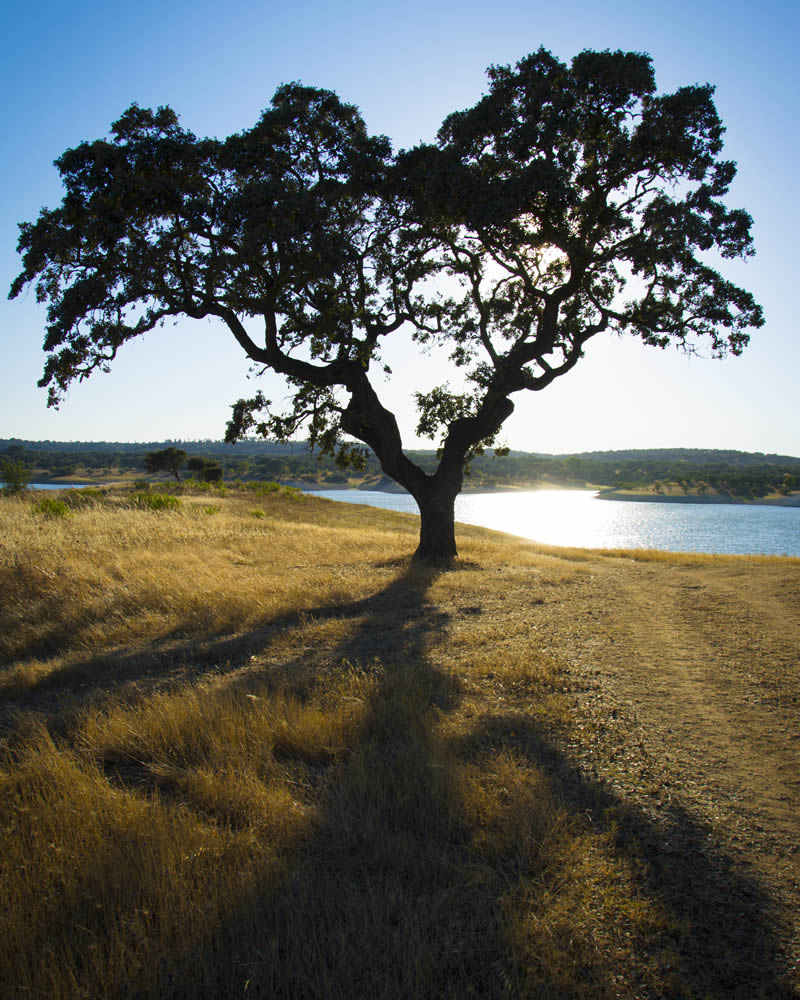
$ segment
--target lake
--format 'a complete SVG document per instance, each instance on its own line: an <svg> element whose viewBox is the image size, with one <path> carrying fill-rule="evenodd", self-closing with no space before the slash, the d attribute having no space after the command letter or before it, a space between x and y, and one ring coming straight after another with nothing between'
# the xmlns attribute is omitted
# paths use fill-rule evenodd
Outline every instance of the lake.
<svg viewBox="0 0 800 1000"><path fill-rule="evenodd" d="M39 490L53 490L76 489L84 488L88 486L94 486L99 487L107 484L83 483L69 483L45 484L31 483L29 488ZM1 483L0 486L6 485Z"/></svg>
<svg viewBox="0 0 800 1000"><path fill-rule="evenodd" d="M491 528L548 544L589 548L643 548L670 551L727 554L763 554L800 556L800 508L751 505L638 502L595 499L595 492L577 490L538 490L512 493L473 493L460 495L456 501L456 521ZM337 501L363 504L418 514L416 504L410 495L354 490L313 491L313 495Z"/></svg>

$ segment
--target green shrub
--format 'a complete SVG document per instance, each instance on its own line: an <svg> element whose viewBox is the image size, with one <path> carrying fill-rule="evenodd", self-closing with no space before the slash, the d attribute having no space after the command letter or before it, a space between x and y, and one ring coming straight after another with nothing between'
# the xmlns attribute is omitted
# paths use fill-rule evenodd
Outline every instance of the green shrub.
<svg viewBox="0 0 800 1000"><path fill-rule="evenodd" d="M250 512L250 516L257 519L265 518L265 512L260 509L255 509Z"/></svg>
<svg viewBox="0 0 800 1000"><path fill-rule="evenodd" d="M139 491L149 491L151 485L149 481L145 479L137 479L133 481L133 488Z"/></svg>
<svg viewBox="0 0 800 1000"><path fill-rule="evenodd" d="M170 495L174 496L181 495L185 492L185 485L183 481L175 481L173 482L163 482L158 484L158 492L164 495Z"/></svg>
<svg viewBox="0 0 800 1000"><path fill-rule="evenodd" d="M285 486L275 482L267 481L248 481L242 484L242 487L253 493L257 496L263 496L273 494L278 494L291 499L298 499L304 496L302 490L296 487L290 486Z"/></svg>
<svg viewBox="0 0 800 1000"><path fill-rule="evenodd" d="M208 515L214 515L220 513L222 508L218 505L210 505L203 508L203 512Z"/></svg>
<svg viewBox="0 0 800 1000"><path fill-rule="evenodd" d="M192 494L201 494L221 496L227 495L229 491L227 486L221 482L207 482L194 479L187 479L179 484L169 484L166 488L170 492Z"/></svg>
<svg viewBox="0 0 800 1000"><path fill-rule="evenodd" d="M70 508L62 499L46 496L34 504L34 511L48 517L54 518L61 517L66 517L70 512Z"/></svg>
<svg viewBox="0 0 800 1000"><path fill-rule="evenodd" d="M275 482L255 481L249 481L242 485L248 490L260 496L278 492L283 488Z"/></svg>
<svg viewBox="0 0 800 1000"><path fill-rule="evenodd" d="M182 501L177 497L171 494L141 491L132 495L130 503L135 509L156 511L160 512L178 510L182 505Z"/></svg>
<svg viewBox="0 0 800 1000"><path fill-rule="evenodd" d="M104 500L106 495L105 491L95 488L82 488L80 489L65 490L59 494L58 499L62 501L66 506L72 510L76 510L83 509L95 506L100 502Z"/></svg>

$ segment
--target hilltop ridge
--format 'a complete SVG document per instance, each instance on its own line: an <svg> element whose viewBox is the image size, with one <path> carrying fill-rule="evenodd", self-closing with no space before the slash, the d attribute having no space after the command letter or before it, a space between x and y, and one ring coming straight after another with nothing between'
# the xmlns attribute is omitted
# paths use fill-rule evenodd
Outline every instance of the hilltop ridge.
<svg viewBox="0 0 800 1000"><path fill-rule="evenodd" d="M191 454L222 453L241 456L260 455L295 455L310 453L306 441L293 441L285 444L268 440L247 439L234 444L212 439L166 439L158 441L125 442L105 441L64 441L11 438L0 438L0 452L15 451L21 448L27 451L67 452L71 451L136 453L176 446ZM774 453L748 452L729 449L681 448L623 449L552 453L526 451L512 448L506 457L513 458L560 459L573 458L603 462L636 461L676 461L704 464L712 463L744 466L790 464L800 466L800 457ZM410 454L435 459L436 449L411 449Z"/></svg>

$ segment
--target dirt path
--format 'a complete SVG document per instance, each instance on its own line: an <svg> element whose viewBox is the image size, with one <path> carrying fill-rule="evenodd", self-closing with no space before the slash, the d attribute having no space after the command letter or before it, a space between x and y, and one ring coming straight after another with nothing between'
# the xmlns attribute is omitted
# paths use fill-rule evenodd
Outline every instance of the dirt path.
<svg viewBox="0 0 800 1000"><path fill-rule="evenodd" d="M797 843L800 812L800 728L792 700L799 643L788 641L782 622L766 620L767 608L752 586L743 586L734 594L727 580L720 586L713 573L673 571L670 588L657 588L651 573L617 574L618 600L626 607L623 655L611 655L609 680L634 708L635 713L678 762L704 761L706 774L697 776L725 797L734 796L743 809L764 816L775 834L793 837Z"/></svg>
<svg viewBox="0 0 800 1000"><path fill-rule="evenodd" d="M651 563L608 559L585 585L584 612L571 622L567 639L573 650L571 670L580 708L594 720L593 739L585 751L593 767L622 797L654 815L666 808L678 808L707 828L717 843L756 876L774 902L783 949L791 964L800 958L800 593L800 571L793 563Z"/></svg>

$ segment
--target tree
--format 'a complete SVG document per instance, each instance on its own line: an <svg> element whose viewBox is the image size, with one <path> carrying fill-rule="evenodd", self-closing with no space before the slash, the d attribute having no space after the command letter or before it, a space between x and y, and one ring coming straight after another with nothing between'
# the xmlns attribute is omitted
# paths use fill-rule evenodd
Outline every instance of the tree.
<svg viewBox="0 0 800 1000"><path fill-rule="evenodd" d="M187 453L183 450L172 446L164 449L145 454L143 461L146 471L153 474L163 471L169 472L175 476L176 480L180 482L180 475L179 471L187 462Z"/></svg>
<svg viewBox="0 0 800 1000"><path fill-rule="evenodd" d="M24 492L27 488L31 479L31 472L27 465L18 459L0 460L0 480L4 480L4 486L2 492L13 494ZM8 448L8 452L12 453L12 448Z"/></svg>
<svg viewBox="0 0 800 1000"><path fill-rule="evenodd" d="M235 403L225 439L233 442L251 432L288 441L306 426L310 443L344 464L363 461L367 445L386 473L413 494L421 511L419 558L447 561L456 555L453 510L468 460L494 443L519 391L543 389L576 366L589 339L603 332L631 333L650 345L695 350L705 341L713 355L739 354L764 316L752 296L717 273L710 254L742 258L753 254L749 214L723 205L736 167L720 158L723 129L707 84L657 96L650 57L635 53L583 51L568 67L542 48L514 66L490 68L488 92L474 107L446 118L436 143L393 156L387 139L369 136L357 111L328 91L284 84L253 128L223 140L199 139L181 127L173 110L132 107L112 126L112 140L80 144L56 161L67 190L62 205L21 226L22 272L11 287L13 297L30 281L49 306L44 377L54 406L71 383L108 368L122 344L175 316L219 319L255 364L284 376L292 392L289 411L276 413L262 393ZM381 403L372 382L385 340L404 326L420 345L444 346L463 385L418 392L419 432L440 444L438 466L427 473L404 452L397 420Z"/></svg>
<svg viewBox="0 0 800 1000"><path fill-rule="evenodd" d="M198 481L203 482L221 482L223 478L223 469L216 461L200 456L192 456L188 461L188 467Z"/></svg>

